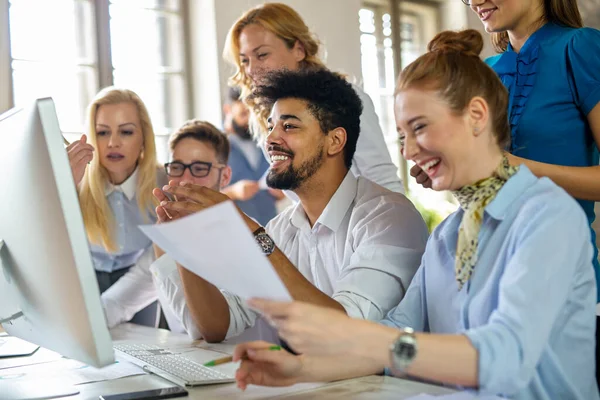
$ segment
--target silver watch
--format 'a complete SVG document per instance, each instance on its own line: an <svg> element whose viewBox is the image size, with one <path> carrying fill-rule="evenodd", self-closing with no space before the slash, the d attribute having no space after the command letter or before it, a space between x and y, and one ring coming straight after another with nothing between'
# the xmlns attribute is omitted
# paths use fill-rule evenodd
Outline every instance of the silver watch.
<svg viewBox="0 0 600 400"><path fill-rule="evenodd" d="M262 226L253 232L253 234L257 243L260 247L264 254L268 256L273 253L275 248L275 244L272 238L268 235Z"/></svg>
<svg viewBox="0 0 600 400"><path fill-rule="evenodd" d="M415 358L417 353L417 340L413 329L407 327L402 330L399 336L393 344L391 345L390 350L391 363L394 370L403 373L408 368Z"/></svg>

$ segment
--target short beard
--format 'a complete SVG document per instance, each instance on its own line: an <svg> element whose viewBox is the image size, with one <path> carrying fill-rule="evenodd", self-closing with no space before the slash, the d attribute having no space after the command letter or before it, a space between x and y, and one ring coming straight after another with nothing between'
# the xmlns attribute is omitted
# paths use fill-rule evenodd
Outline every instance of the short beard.
<svg viewBox="0 0 600 400"><path fill-rule="evenodd" d="M298 169L294 169L292 162L286 170L280 173L276 173L272 170L270 170L266 178L266 182L269 187L282 190L294 190L298 188L309 178L317 172L324 162L324 157L323 152L324 146L321 142L314 157L304 162Z"/></svg>
<svg viewBox="0 0 600 400"><path fill-rule="evenodd" d="M239 137L244 140L251 140L252 138L248 125L244 127L237 124L233 118L231 121L232 128L235 133Z"/></svg>

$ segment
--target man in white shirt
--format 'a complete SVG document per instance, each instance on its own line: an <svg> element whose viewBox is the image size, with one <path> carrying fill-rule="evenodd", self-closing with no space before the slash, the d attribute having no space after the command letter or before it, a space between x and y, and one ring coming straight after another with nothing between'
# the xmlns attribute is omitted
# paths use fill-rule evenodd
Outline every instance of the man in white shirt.
<svg viewBox="0 0 600 400"><path fill-rule="evenodd" d="M210 188L218 191L229 184L231 177L231 168L227 165L230 148L227 136L207 121L192 120L187 122L172 135L169 142L171 154L171 161L165 164L165 171L172 183L188 182ZM154 252L158 262L154 262L149 268L154 285L167 322L171 330L177 332L189 332L193 335L199 335L194 330L194 325L185 304L185 300L179 275L175 262L154 244ZM158 218L160 222L165 220L165 215L161 213L162 209L159 209ZM160 264L167 267L159 268Z"/></svg>
<svg viewBox="0 0 600 400"><path fill-rule="evenodd" d="M293 191L300 201L269 222L265 233L255 221L245 216L245 221L294 299L336 309L352 317L378 320L400 301L420 263L427 239L427 229L421 217L410 201L401 194L392 192L362 177L356 178L350 170L360 128L361 102L350 84L340 76L325 70L313 71L283 71L270 73L253 94L254 98L271 111L268 121L269 133L264 143L272 161L267 181L269 187ZM208 341L220 341L238 336L255 325L258 315L248 308L235 294L223 292L202 278L179 266L188 311L195 324L196 333ZM159 215L167 213L175 218L197 211L228 199L222 194L194 185L176 186L170 184L162 189L174 195L185 197L188 201L168 201L160 195ZM174 298L173 308L182 309Z"/></svg>

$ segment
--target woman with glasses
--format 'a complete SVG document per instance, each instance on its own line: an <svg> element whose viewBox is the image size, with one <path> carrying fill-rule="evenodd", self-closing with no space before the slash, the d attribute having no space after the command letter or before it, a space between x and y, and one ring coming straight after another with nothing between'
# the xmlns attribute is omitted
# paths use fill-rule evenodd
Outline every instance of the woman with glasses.
<svg viewBox="0 0 600 400"><path fill-rule="evenodd" d="M156 222L155 207L156 203L152 193L153 188L166 182L165 174L157 164L153 129L147 109L141 99L133 91L108 87L99 92L88 107L86 120L87 134L67 147L72 172L78 190L80 205L98 281L107 322L109 327L131 320L135 314L156 301L156 293L148 269L154 258L151 241L138 229L138 225ZM157 308L154 304L136 317L136 322L155 326Z"/></svg>
<svg viewBox="0 0 600 400"><path fill-rule="evenodd" d="M585 214L573 198L547 178L537 178L526 166L512 167L502 151L512 138L507 114L508 94L498 76L478 57L484 42L476 30L459 32L441 32L429 45L429 51L402 71L395 91L395 114L403 155L425 169L436 191L451 190L462 206L437 227L430 237L419 268L400 304L389 312L380 324L352 319L343 313L303 303L284 303L254 299L247 303L277 327L279 334L300 356L269 350L270 344L258 341L237 346L233 358L242 362L235 379L243 390L249 385L285 386L305 381L330 381L386 372L450 385L503 398L547 400L600 400L593 370L596 285L591 263L592 252Z"/></svg>

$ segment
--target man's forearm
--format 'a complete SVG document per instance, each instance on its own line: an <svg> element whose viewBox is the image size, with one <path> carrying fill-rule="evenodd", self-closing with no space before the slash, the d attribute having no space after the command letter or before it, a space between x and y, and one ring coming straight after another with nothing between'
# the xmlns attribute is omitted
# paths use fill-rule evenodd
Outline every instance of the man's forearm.
<svg viewBox="0 0 600 400"><path fill-rule="evenodd" d="M153 244L153 248L155 256L155 259L158 259L164 255L165 253L160 247L155 244Z"/></svg>
<svg viewBox="0 0 600 400"><path fill-rule="evenodd" d="M224 296L217 287L193 273L178 264L178 269L182 281L186 302L191 316L199 331L207 342L219 342L224 340L229 329L230 317L229 306Z"/></svg>
<svg viewBox="0 0 600 400"><path fill-rule="evenodd" d="M341 304L324 293L307 280L277 247L274 252L269 256L269 260L287 288L294 300L311 303L317 305L337 309L341 311L346 312L344 308Z"/></svg>
<svg viewBox="0 0 600 400"><path fill-rule="evenodd" d="M268 258L270 262L290 293L294 300L306 302L326 307L337 309L341 311L346 312L342 305L324 293L307 280L289 260L286 256L277 246L274 251ZM241 214L251 232L255 232L260 226L259 224L240 211Z"/></svg>

